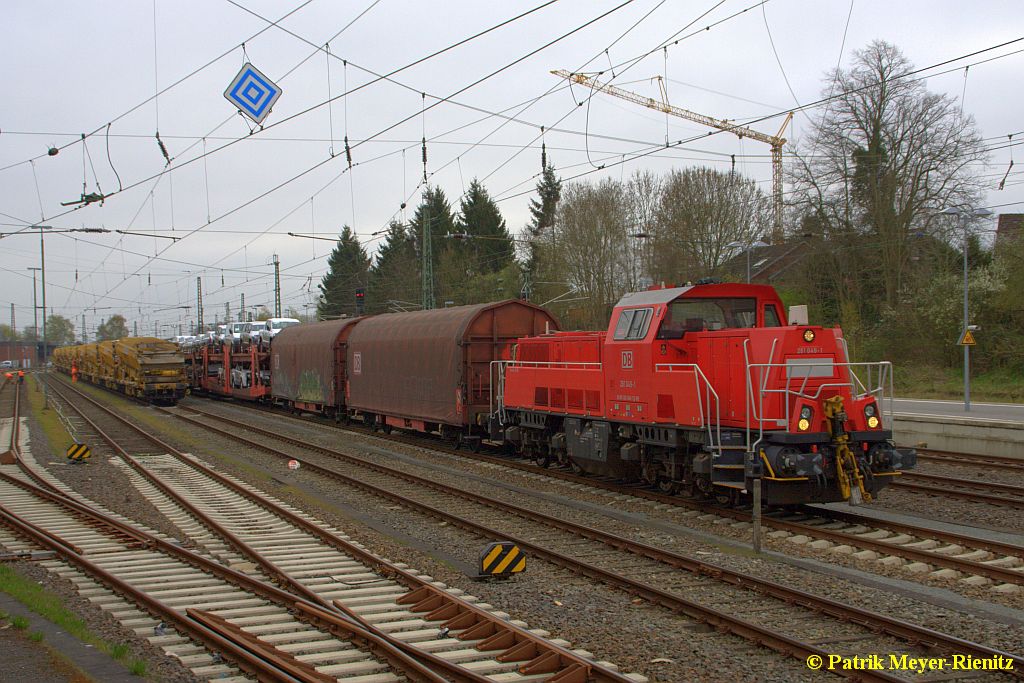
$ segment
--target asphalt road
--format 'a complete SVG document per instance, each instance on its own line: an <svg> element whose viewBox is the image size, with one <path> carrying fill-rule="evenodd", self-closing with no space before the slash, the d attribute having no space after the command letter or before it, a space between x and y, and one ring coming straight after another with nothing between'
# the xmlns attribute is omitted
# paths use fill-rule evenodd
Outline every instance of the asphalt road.
<svg viewBox="0 0 1024 683"><path fill-rule="evenodd" d="M1016 422L1024 424L1024 404L981 403L972 401L970 413L965 411L963 401L902 399L897 398L893 401L896 414L909 414L976 419L983 421L990 420L1008 422Z"/></svg>

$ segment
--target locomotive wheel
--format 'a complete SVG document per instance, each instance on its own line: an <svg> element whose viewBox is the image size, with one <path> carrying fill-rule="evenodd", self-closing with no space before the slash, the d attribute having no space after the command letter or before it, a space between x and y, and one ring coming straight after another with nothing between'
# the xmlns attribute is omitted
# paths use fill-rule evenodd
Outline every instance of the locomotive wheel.
<svg viewBox="0 0 1024 683"><path fill-rule="evenodd" d="M570 468L573 474L582 475L584 471L582 467L578 465L575 461L570 460L569 463Z"/></svg>
<svg viewBox="0 0 1024 683"><path fill-rule="evenodd" d="M737 503L739 499L739 492L736 490L730 489L725 491L717 490L713 493L714 500L717 504L723 507L734 507Z"/></svg>
<svg viewBox="0 0 1024 683"><path fill-rule="evenodd" d="M657 485L659 490L663 493L671 495L676 493L678 490L678 483L666 477L662 477L658 479Z"/></svg>
<svg viewBox="0 0 1024 683"><path fill-rule="evenodd" d="M543 468L548 468L551 463L551 457L549 453L534 452L533 457L534 461L537 466Z"/></svg>

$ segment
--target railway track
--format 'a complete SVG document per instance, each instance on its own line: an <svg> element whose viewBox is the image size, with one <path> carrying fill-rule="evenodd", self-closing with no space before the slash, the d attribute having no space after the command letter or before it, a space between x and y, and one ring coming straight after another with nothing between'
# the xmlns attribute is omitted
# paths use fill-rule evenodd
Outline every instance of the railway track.
<svg viewBox="0 0 1024 683"><path fill-rule="evenodd" d="M475 605L427 577L376 557L333 530L170 447L92 399L65 386L56 394L75 409L90 429L112 447L136 486L194 540L229 565L243 566L246 561L321 611L313 613L314 624L331 612L334 619L350 620L408 659L420 661L454 681L543 680L620 683L645 679L640 676L619 674L611 664L592 661L590 653L568 650L562 643L545 638L543 632L531 632L484 605ZM305 645L297 646L318 671L335 675L341 665L321 662L329 653ZM136 451L155 450L160 453L132 457L121 444L129 432ZM120 433L116 439L96 422L102 418ZM265 633L270 625L245 625L249 633ZM353 675L374 674L367 669Z"/></svg>
<svg viewBox="0 0 1024 683"><path fill-rule="evenodd" d="M286 643L318 643L339 654L341 663L372 661L374 655L361 653L327 628L312 628L310 619L293 616L312 606L258 577L242 573L159 537L84 500L76 499L55 479L36 465L31 455L22 451L14 440L18 463L0 466L0 520L7 529L0 531L0 544L14 552L43 547L61 558L40 563L52 572L75 583L80 594L137 633L181 661L196 677L237 682L252 676L265 681L306 681L320 683L337 678L319 671L287 647ZM243 631L248 623L271 623L287 637L276 643ZM387 671L389 665L376 664L374 668ZM403 679L380 677L381 681ZM435 680L428 677L407 680Z"/></svg>
<svg viewBox="0 0 1024 683"><path fill-rule="evenodd" d="M748 575L528 509L504 503L343 453L238 422L228 422L219 415L213 416L219 424L180 414L181 408L174 413L191 424L280 457L299 460L304 470L311 470L482 535L508 538L539 557L641 597L653 603L801 658L820 652L819 643L856 647L857 652L911 651L918 644L949 651L994 652L988 648L898 620L779 585ZM296 456L296 448L344 460L344 472L322 462ZM260 434L259 442L241 435L244 431ZM890 676L882 672L871 672L886 680ZM277 441L289 448L286 452L272 442ZM732 615L733 610L748 615L744 618ZM820 615L810 622L808 614Z"/></svg>
<svg viewBox="0 0 1024 683"><path fill-rule="evenodd" d="M1024 459L1018 458L957 453L917 448L919 461L924 461L950 465L979 468L987 470L995 469L1024 472Z"/></svg>
<svg viewBox="0 0 1024 683"><path fill-rule="evenodd" d="M891 564L894 557L911 574L934 574L947 578L963 578L970 583L977 577L992 583L993 589L1009 591L1014 586L1024 586L1024 546L901 522L881 520L856 513L812 506L802 506L794 511L765 514L761 523L780 537L787 537L794 543ZM733 521L750 523L750 511L711 506L704 502L659 493L644 487L632 486L553 468L540 468L528 460L475 453L472 458L497 465L610 492L627 495L674 507L679 507ZM423 440L395 433L385 436L355 428L356 432L423 448ZM274 416L306 425L315 424L325 429L338 430L334 425L272 411ZM434 449L447 454L468 457L464 452L431 445ZM206 413L216 419L229 419L221 413ZM186 410L205 412L190 406Z"/></svg>
<svg viewBox="0 0 1024 683"><path fill-rule="evenodd" d="M931 474L907 472L891 484L896 488L920 494L974 501L1024 511L1024 487L996 482L974 480Z"/></svg>

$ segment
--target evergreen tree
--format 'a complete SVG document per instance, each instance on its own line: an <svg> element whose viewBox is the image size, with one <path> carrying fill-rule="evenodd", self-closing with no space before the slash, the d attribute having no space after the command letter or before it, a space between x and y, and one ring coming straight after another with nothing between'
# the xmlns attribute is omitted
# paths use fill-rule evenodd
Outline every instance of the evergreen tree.
<svg viewBox="0 0 1024 683"><path fill-rule="evenodd" d="M367 287L370 262L367 253L348 225L344 226L339 239L328 260L328 271L323 277L319 287L321 294L317 307L318 320L337 318L344 314L354 316L358 314L355 297L355 289Z"/></svg>
<svg viewBox="0 0 1024 683"><path fill-rule="evenodd" d="M370 271L366 306L369 313L389 312L398 309L414 307L420 302L421 297L420 262L414 237L410 230L398 221L391 221L385 239L378 250L374 264Z"/></svg>
<svg viewBox="0 0 1024 683"><path fill-rule="evenodd" d="M424 244L424 227L429 219L430 244L432 271L437 272L441 253L449 241L447 236L456 232L455 224L450 205L443 190L437 186L426 190L411 222L411 231L415 238L417 253L422 263ZM436 296L437 284L435 276L434 292ZM415 300L421 300L420 296Z"/></svg>
<svg viewBox="0 0 1024 683"><path fill-rule="evenodd" d="M459 230L469 238L463 248L468 261L466 269L475 275L501 271L513 260L513 244L500 210L479 181L474 179L460 207L460 213L457 224Z"/></svg>
<svg viewBox="0 0 1024 683"><path fill-rule="evenodd" d="M530 201L529 208L531 215L531 221L525 231L526 237L529 241L527 253L525 258L524 275L527 285L525 289L529 289L531 284L536 278L541 247L540 242L546 230L552 229L555 223L555 218L562 191L561 180L557 177L554 167L549 164L544 167L541 177L536 186L538 196ZM528 298L529 292L523 291Z"/></svg>

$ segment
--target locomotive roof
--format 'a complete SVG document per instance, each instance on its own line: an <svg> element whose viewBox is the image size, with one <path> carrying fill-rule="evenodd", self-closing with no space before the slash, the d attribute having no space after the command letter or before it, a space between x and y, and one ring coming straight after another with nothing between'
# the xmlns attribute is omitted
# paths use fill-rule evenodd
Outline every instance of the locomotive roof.
<svg viewBox="0 0 1024 683"><path fill-rule="evenodd" d="M773 298L777 296L773 287L764 285L754 285L739 283L715 283L717 284L693 285L680 287L653 289L638 292L626 293L618 303L616 307L628 307L648 305L668 304L678 298L688 294L694 297L700 296Z"/></svg>

